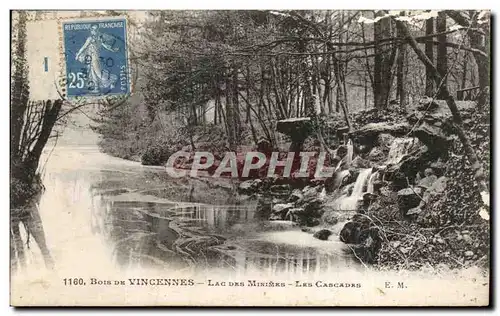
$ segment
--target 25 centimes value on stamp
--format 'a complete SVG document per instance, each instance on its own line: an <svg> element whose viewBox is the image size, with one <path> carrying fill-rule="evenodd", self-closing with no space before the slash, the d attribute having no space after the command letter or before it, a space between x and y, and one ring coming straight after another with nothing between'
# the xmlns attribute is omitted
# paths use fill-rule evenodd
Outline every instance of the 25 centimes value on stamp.
<svg viewBox="0 0 500 316"><path fill-rule="evenodd" d="M62 27L64 46L66 86L66 94L68 98L83 97L97 97L111 95L123 96L129 94L131 90L127 40L127 20L123 18L102 18L94 20L74 20L62 22Z"/></svg>

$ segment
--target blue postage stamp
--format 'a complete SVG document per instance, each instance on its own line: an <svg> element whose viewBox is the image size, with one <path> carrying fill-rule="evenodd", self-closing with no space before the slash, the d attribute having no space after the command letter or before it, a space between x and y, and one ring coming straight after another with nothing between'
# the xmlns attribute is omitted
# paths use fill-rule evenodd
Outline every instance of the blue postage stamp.
<svg viewBox="0 0 500 316"><path fill-rule="evenodd" d="M66 69L66 93L67 97L95 97L107 95L125 95L130 93L130 83L127 44L127 30L126 19L101 19L94 21L75 21L62 23Z"/></svg>

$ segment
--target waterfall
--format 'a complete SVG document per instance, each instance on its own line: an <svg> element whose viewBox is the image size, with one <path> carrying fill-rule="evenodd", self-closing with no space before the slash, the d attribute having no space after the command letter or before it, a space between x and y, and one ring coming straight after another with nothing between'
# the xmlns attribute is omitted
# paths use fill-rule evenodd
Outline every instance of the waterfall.
<svg viewBox="0 0 500 316"><path fill-rule="evenodd" d="M417 140L414 138L395 138L390 147L388 155L386 162L386 164L395 164L399 162L409 151L412 146L414 145Z"/></svg>
<svg viewBox="0 0 500 316"><path fill-rule="evenodd" d="M338 172L336 171L340 170L342 164L342 160L340 160L337 165L334 172Z"/></svg>
<svg viewBox="0 0 500 316"><path fill-rule="evenodd" d="M358 197L362 196L364 186L367 181L371 175L372 173L372 168L369 168L361 170L356 180L353 191L351 195L352 196L358 196Z"/></svg>
<svg viewBox="0 0 500 316"><path fill-rule="evenodd" d="M367 191L366 192L370 193L374 193L374 182L378 176L379 172L377 171L373 173L372 173L368 181L367 187Z"/></svg>
<svg viewBox="0 0 500 316"><path fill-rule="evenodd" d="M372 168L368 168L366 169L362 169L359 174L354 185L353 191L350 196L344 195L337 199L334 203L334 208L338 210L356 210L358 202L362 197L365 191L363 190L365 185L371 178L372 172Z"/></svg>
<svg viewBox="0 0 500 316"><path fill-rule="evenodd" d="M347 166L348 165L352 162L353 156L353 146L352 141L353 140L349 139L347 145L347 153L345 157L346 161Z"/></svg>

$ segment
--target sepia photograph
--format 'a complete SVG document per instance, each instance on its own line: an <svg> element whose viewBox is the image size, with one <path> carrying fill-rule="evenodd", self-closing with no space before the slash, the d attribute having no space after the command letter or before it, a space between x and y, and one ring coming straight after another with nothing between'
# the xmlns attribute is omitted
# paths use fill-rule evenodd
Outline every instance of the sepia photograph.
<svg viewBox="0 0 500 316"><path fill-rule="evenodd" d="M491 176L491 10L305 10L11 10L10 19L10 306L39 306L411 306L482 307L491 306L492 272L490 204Z"/></svg>

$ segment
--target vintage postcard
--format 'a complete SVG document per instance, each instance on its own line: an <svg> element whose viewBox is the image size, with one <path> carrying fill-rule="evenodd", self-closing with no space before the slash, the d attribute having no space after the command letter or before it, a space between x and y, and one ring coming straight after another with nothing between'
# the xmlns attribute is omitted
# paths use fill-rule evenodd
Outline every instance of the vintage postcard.
<svg viewBox="0 0 500 316"><path fill-rule="evenodd" d="M301 10L11 11L10 187L10 305L15 306L485 306L491 305L490 138L490 81L490 10Z"/></svg>

